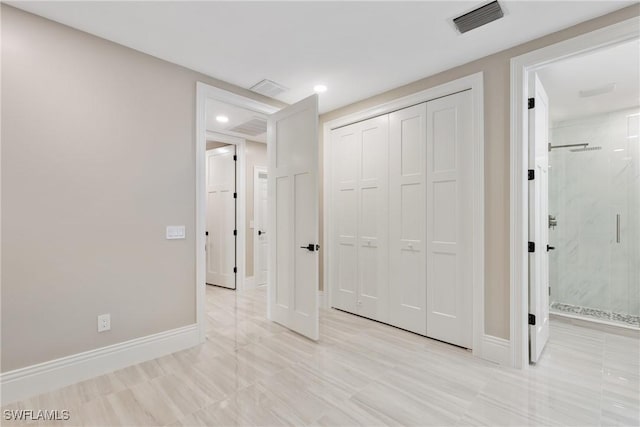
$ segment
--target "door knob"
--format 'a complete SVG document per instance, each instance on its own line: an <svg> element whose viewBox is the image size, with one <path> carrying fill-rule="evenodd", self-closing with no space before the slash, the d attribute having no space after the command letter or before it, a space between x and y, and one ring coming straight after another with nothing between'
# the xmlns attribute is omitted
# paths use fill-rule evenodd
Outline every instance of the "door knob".
<svg viewBox="0 0 640 427"><path fill-rule="evenodd" d="M258 235L260 236L267 233L265 232L267 231L258 230Z"/></svg>
<svg viewBox="0 0 640 427"><path fill-rule="evenodd" d="M311 252L313 252L319 250L320 246L318 244L314 244L316 245L310 243L306 246L301 246L301 248L306 249Z"/></svg>
<svg viewBox="0 0 640 427"><path fill-rule="evenodd" d="M551 250L555 250L556 248L553 246L547 245L547 252Z"/></svg>

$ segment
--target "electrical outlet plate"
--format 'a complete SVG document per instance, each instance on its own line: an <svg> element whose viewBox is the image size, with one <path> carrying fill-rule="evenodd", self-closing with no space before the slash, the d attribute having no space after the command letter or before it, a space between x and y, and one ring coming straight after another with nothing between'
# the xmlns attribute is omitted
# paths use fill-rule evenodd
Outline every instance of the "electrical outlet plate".
<svg viewBox="0 0 640 427"><path fill-rule="evenodd" d="M110 314L104 314L98 316L98 332L102 332L110 330Z"/></svg>

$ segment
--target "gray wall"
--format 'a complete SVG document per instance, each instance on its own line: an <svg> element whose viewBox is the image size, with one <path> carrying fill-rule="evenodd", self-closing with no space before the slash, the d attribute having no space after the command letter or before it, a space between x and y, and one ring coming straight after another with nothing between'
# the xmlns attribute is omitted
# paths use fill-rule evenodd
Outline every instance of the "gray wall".
<svg viewBox="0 0 640 427"><path fill-rule="evenodd" d="M510 60L514 57L638 15L640 14L640 5L634 5L615 12L580 24L504 51L423 79L322 115L320 119L321 124L330 120L442 84L480 71L484 72L485 123L485 299L486 333L498 337L509 338L509 306L510 302L509 285L509 190L509 174L510 160L509 156L510 78Z"/></svg>
<svg viewBox="0 0 640 427"><path fill-rule="evenodd" d="M275 102L254 93L2 4L2 120L1 139L2 218L1 367L2 372L195 323L195 183L195 108L196 80L267 102ZM164 238L166 225L186 224L187 239L169 241ZM97 314L112 313L112 330L97 334Z"/></svg>

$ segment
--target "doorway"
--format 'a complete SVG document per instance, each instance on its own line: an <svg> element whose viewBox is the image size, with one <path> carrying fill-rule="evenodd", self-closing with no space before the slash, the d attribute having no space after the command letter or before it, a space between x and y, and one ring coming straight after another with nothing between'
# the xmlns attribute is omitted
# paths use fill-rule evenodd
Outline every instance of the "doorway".
<svg viewBox="0 0 640 427"><path fill-rule="evenodd" d="M637 170L637 117L639 98L638 19L634 18L512 59L512 131L511 246L514 257L511 263L511 312L512 362L515 367L524 367L544 359L544 348L549 336L553 334L553 322L569 322L622 334L637 334L632 325L623 325L617 320L637 321L629 301L637 301L638 263L637 251L631 241L639 241L632 224L638 223L638 212L627 208L637 205L638 189L626 174ZM620 233L628 239L626 247L620 241ZM625 215L630 223L621 221Z"/></svg>
<svg viewBox="0 0 640 427"><path fill-rule="evenodd" d="M259 257L267 260L267 285L264 294L267 304L266 318L316 341L319 329L318 294L318 207L316 197L318 185L318 100L316 94L283 109L198 82L196 89L196 248L196 299L199 340L204 342L208 329L224 326L210 317L205 303L219 303L227 298L236 299L242 297L237 294L256 284L253 255L255 234L262 238L267 230L268 255ZM207 266L207 205L206 140L232 144L236 147L236 190L237 216L235 232L236 242L236 291L224 290L226 297L209 291L206 286ZM254 166L263 167L266 163L268 224L261 213L257 229L253 210L249 216L247 206L253 207ZM251 166L252 148L261 147L263 153L268 138L267 155ZM216 320L230 320L224 316Z"/></svg>

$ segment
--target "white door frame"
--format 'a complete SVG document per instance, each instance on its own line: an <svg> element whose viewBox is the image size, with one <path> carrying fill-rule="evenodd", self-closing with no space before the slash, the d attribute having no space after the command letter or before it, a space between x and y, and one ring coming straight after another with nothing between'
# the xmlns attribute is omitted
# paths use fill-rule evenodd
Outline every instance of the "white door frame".
<svg viewBox="0 0 640 427"><path fill-rule="evenodd" d="M323 208L324 228L323 232L324 248L333 248L332 232L333 226L331 188L332 164L331 130L441 97L470 89L472 90L472 105L474 120L473 144L474 149L473 158L474 195L473 206L473 320L473 355L501 363L502 355L498 355L488 346L495 346L501 339L485 335L484 296L484 186L484 112L483 73L479 72L429 89L326 122L323 126ZM330 303L331 282L330 268L336 255L329 250L324 250L324 291Z"/></svg>
<svg viewBox="0 0 640 427"><path fill-rule="evenodd" d="M253 186L254 192L253 196L254 216L254 228L253 235L254 251L253 255L254 287L257 287L257 273L259 264L258 261L258 246L259 240L256 229L256 223L255 219L257 216L257 211L256 206L258 206L258 193L256 190L259 181L259 177L260 173L268 174L268 168L265 166L254 166L253 179Z"/></svg>
<svg viewBox="0 0 640 427"><path fill-rule="evenodd" d="M529 86L529 74L554 62L592 52L636 39L640 38L640 16L625 21L512 58L511 63L510 174L510 253L512 257L510 264L510 355L512 367L523 368L528 366L528 254L527 248L528 236L528 183L527 179L528 159L528 112L527 103Z"/></svg>
<svg viewBox="0 0 640 427"><path fill-rule="evenodd" d="M205 307L206 267L206 232L206 142L208 136L218 141L237 145L238 166L237 170L238 212L237 218L238 226L237 244L238 260L237 290L243 290L246 271L245 261L246 255L245 240L246 229L245 225L246 207L245 139L218 132L208 131L206 127L206 99L213 99L268 115L278 111L277 107L200 82L196 82L196 123L195 162L196 214L195 223L196 285L196 322L198 326L198 332L199 342L204 342L206 337Z"/></svg>

